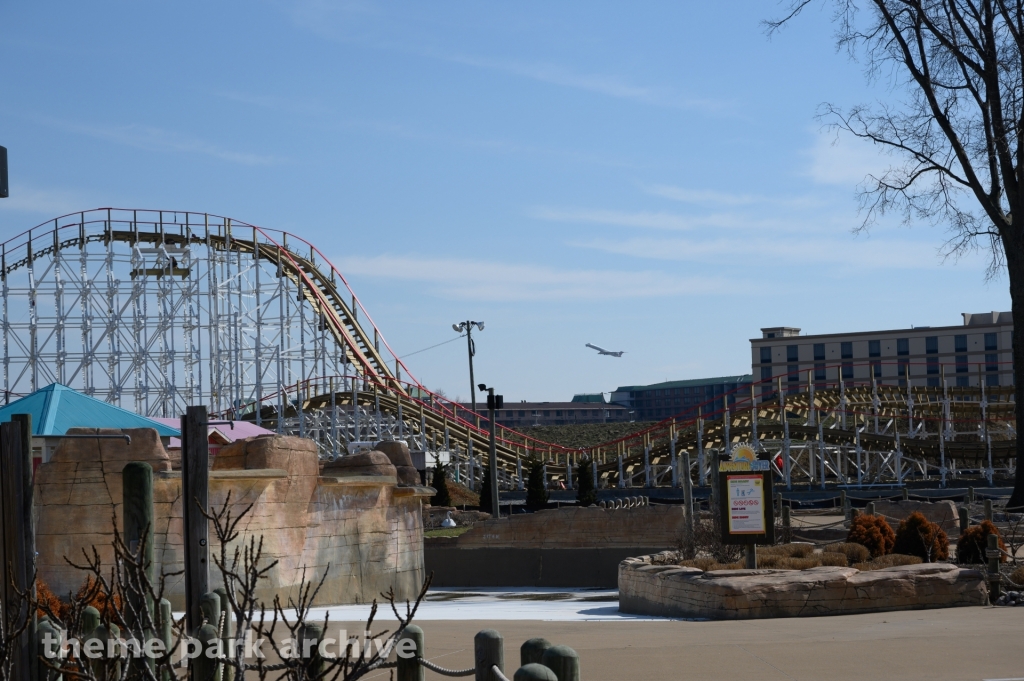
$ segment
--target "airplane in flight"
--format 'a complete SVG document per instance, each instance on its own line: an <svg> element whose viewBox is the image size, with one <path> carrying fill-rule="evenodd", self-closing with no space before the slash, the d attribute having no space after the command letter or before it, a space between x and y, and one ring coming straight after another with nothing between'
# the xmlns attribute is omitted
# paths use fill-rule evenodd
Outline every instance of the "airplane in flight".
<svg viewBox="0 0 1024 681"><path fill-rule="evenodd" d="M594 345L587 343L586 346L587 347L598 351L599 355L604 355L616 357L621 357L625 351L608 351L604 349Z"/></svg>

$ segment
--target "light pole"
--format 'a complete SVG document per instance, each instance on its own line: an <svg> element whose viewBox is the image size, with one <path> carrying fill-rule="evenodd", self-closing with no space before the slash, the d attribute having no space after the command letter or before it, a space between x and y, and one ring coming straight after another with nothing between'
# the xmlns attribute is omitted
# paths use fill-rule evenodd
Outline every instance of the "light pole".
<svg viewBox="0 0 1024 681"><path fill-rule="evenodd" d="M481 331L484 329L484 322L468 321L452 324L452 328L458 333L466 332L467 340L469 367L469 372L471 388L471 406L476 423L478 424L478 415L476 412L476 402L475 393L476 387L474 379L473 362L473 358L475 355L475 345L472 336L472 329L474 325Z"/></svg>
<svg viewBox="0 0 1024 681"><path fill-rule="evenodd" d="M7 198L9 194L8 191L8 177L7 154L7 149L0 145L0 198Z"/></svg>
<svg viewBox="0 0 1024 681"><path fill-rule="evenodd" d="M491 493L491 514L493 518L500 519L499 496L497 480L495 417L495 412L503 407L503 396L494 394L494 387L489 388L484 384L480 384L479 389L488 393L487 402L489 413L489 452L488 471Z"/></svg>

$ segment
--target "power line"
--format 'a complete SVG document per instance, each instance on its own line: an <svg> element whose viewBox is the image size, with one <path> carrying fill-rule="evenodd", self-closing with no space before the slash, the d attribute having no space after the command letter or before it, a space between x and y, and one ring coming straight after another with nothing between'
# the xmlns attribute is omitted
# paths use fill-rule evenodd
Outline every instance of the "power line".
<svg viewBox="0 0 1024 681"><path fill-rule="evenodd" d="M440 346L460 339L466 336L466 334L462 334L458 336L447 341L442 342L402 356L400 359L405 359L412 356L426 351Z"/></svg>

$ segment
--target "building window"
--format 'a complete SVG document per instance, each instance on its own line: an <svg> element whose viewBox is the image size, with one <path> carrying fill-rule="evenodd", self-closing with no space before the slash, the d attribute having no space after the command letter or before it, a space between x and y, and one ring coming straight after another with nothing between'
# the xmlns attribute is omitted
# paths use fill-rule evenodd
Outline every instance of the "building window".
<svg viewBox="0 0 1024 681"><path fill-rule="evenodd" d="M821 364L815 364L814 373L814 381L826 381L826 371L825 364Z"/></svg>
<svg viewBox="0 0 1024 681"><path fill-rule="evenodd" d="M969 370L968 355L957 355L955 359L956 363L956 373L967 373Z"/></svg>
<svg viewBox="0 0 1024 681"><path fill-rule="evenodd" d="M814 360L825 360L825 343L815 343L813 347Z"/></svg>
<svg viewBox="0 0 1024 681"><path fill-rule="evenodd" d="M897 339L897 355L909 355L909 339L905 338Z"/></svg>
<svg viewBox="0 0 1024 681"><path fill-rule="evenodd" d="M986 386L996 387L1000 385L999 380L999 374L987 374L986 377Z"/></svg>
<svg viewBox="0 0 1024 681"><path fill-rule="evenodd" d="M935 377L928 377L927 380L927 387L939 387L939 378Z"/></svg>
<svg viewBox="0 0 1024 681"><path fill-rule="evenodd" d="M772 359L771 347L763 346L760 349L760 362L763 364L767 363L771 363Z"/></svg>
<svg viewBox="0 0 1024 681"><path fill-rule="evenodd" d="M798 357L798 353L799 345L787 345L787 362L795 362L799 361Z"/></svg>
<svg viewBox="0 0 1024 681"><path fill-rule="evenodd" d="M788 372L787 380L792 383L795 382L799 382L800 378L799 371L799 365L789 365L787 368L787 374Z"/></svg>
<svg viewBox="0 0 1024 681"><path fill-rule="evenodd" d="M967 335L955 335L955 352L962 353L967 353Z"/></svg>
<svg viewBox="0 0 1024 681"><path fill-rule="evenodd" d="M853 364L848 362L842 364L841 372L843 380L852 379L854 374Z"/></svg>
<svg viewBox="0 0 1024 681"><path fill-rule="evenodd" d="M899 377L901 381L901 385L905 385L905 380L908 376L909 370L909 362L906 360L899 360L898 367Z"/></svg>
<svg viewBox="0 0 1024 681"><path fill-rule="evenodd" d="M985 354L985 372L996 372L999 370L998 361L998 354L992 353L994 354Z"/></svg>
<svg viewBox="0 0 1024 681"><path fill-rule="evenodd" d="M524 411L519 411L519 417L521 417L521 418L526 416L526 412Z"/></svg>
<svg viewBox="0 0 1024 681"><path fill-rule="evenodd" d="M561 418L562 414L561 410L557 410L556 412L556 416Z"/></svg>
<svg viewBox="0 0 1024 681"><path fill-rule="evenodd" d="M956 387L969 387L970 383L969 376L956 376Z"/></svg>
<svg viewBox="0 0 1024 681"><path fill-rule="evenodd" d="M930 337L926 337L926 354L934 354L938 353L938 336L932 336Z"/></svg>
<svg viewBox="0 0 1024 681"><path fill-rule="evenodd" d="M987 351L998 350L997 333L986 333L984 337L985 346L985 350Z"/></svg>
<svg viewBox="0 0 1024 681"><path fill-rule="evenodd" d="M882 378L882 366L881 362L872 362L872 375L876 378Z"/></svg>
<svg viewBox="0 0 1024 681"><path fill-rule="evenodd" d="M853 355L852 342L842 342L841 345L841 359L852 359Z"/></svg>
<svg viewBox="0 0 1024 681"><path fill-rule="evenodd" d="M939 373L939 365L938 358L928 358L927 363L927 374L931 375Z"/></svg>
<svg viewBox="0 0 1024 681"><path fill-rule="evenodd" d="M869 357L881 357L880 340L869 340Z"/></svg>
<svg viewBox="0 0 1024 681"><path fill-rule="evenodd" d="M770 380L772 377L772 371L771 367L761 367L760 372L762 380Z"/></svg>

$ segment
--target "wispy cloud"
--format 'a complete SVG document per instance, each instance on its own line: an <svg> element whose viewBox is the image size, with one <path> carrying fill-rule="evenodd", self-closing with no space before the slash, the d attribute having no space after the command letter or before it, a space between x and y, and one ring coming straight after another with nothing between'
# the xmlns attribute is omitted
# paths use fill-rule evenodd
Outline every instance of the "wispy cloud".
<svg viewBox="0 0 1024 681"><path fill-rule="evenodd" d="M778 216L756 217L739 213L724 212L696 215L685 215L661 211L629 211L598 209L538 207L527 210L527 215L533 218L552 222L586 224L677 231L691 231L697 229L721 228L736 229L779 229L792 232L795 224Z"/></svg>
<svg viewBox="0 0 1024 681"><path fill-rule="evenodd" d="M246 165L268 165L280 161L275 157L231 150L194 136L188 134L157 127L137 124L115 126L93 125L43 117L42 121L60 129L148 151L167 153L188 153L205 155L228 162Z"/></svg>
<svg viewBox="0 0 1024 681"><path fill-rule="evenodd" d="M746 236L737 238L709 239L667 238L635 238L620 240L601 238L572 242L573 246L646 259L699 263L712 263L750 268L765 262L810 267L840 265L863 270L902 270L932 268L943 262L938 248L925 242L906 239L843 238L773 237Z"/></svg>
<svg viewBox="0 0 1024 681"><path fill-rule="evenodd" d="M559 86L590 92L615 98L630 100L646 104L685 110L698 110L713 113L720 113L731 109L733 104L724 100L689 97L680 94L671 88L636 84L620 76L594 73L582 73L565 66L551 63L490 59L476 56L425 51L425 56L431 56L442 60L505 73Z"/></svg>
<svg viewBox="0 0 1024 681"><path fill-rule="evenodd" d="M818 133L810 149L806 153L810 160L807 175L817 184L849 187L851 190L864 181L867 176L873 174L879 177L894 161L880 149L869 142L857 139L847 135L837 135L833 133Z"/></svg>
<svg viewBox="0 0 1024 681"><path fill-rule="evenodd" d="M659 271L597 270L569 270L532 265L446 258L427 258L416 256L380 255L373 257L347 257L334 260L346 275L420 282L426 285L431 293L445 298L494 301L541 301L614 300L674 296L728 294L749 290L748 285L738 280L715 277L679 276Z"/></svg>
<svg viewBox="0 0 1024 681"><path fill-rule="evenodd" d="M764 204L791 207L804 207L817 205L821 202L811 197L799 197L771 196L743 193L734 193L703 189L697 189L658 184L643 187L644 191L651 195L687 204L732 207L737 207Z"/></svg>
<svg viewBox="0 0 1024 681"><path fill-rule="evenodd" d="M0 201L0 211L35 213L55 217L98 205L98 203L82 192L58 189L51 189L35 187L19 184L10 186L10 196Z"/></svg>

